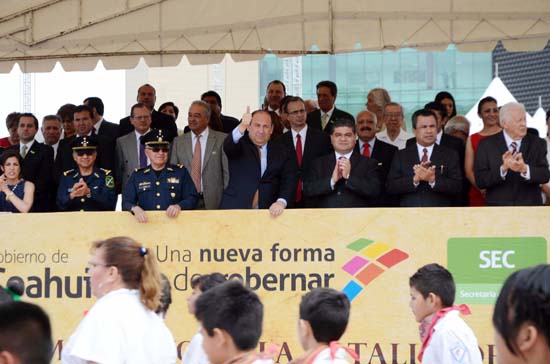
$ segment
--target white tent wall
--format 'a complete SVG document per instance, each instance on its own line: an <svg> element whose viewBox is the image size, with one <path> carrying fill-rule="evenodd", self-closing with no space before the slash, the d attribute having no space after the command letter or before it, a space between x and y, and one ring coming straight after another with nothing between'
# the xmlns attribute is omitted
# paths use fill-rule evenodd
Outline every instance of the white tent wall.
<svg viewBox="0 0 550 364"><path fill-rule="evenodd" d="M416 0L280 0L275 2L262 0L2 0L0 4L0 72L9 72L16 62L24 72L49 72L58 60L66 70L91 70L100 58L107 69L134 68L142 56L149 66L176 66L184 54L191 64L220 63L227 52L237 61L258 59L268 52L283 54L304 54L310 52L313 46L321 53L336 53L363 50L380 50L410 47L428 50L442 50L452 42L462 51L490 51L499 39L511 50L540 50L550 38L550 0Z"/></svg>

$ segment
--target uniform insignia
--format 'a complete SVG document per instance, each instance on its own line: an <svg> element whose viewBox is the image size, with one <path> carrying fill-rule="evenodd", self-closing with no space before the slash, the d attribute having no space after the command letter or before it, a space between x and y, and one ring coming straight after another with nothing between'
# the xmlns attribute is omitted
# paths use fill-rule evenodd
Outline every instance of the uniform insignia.
<svg viewBox="0 0 550 364"><path fill-rule="evenodd" d="M111 170L106 170L108 169L99 168L107 175L111 173Z"/></svg>
<svg viewBox="0 0 550 364"><path fill-rule="evenodd" d="M98 186L94 186L93 188L94 190L98 189Z"/></svg>
<svg viewBox="0 0 550 364"><path fill-rule="evenodd" d="M175 197L176 194L173 192L170 194L172 198L176 198Z"/></svg>
<svg viewBox="0 0 550 364"><path fill-rule="evenodd" d="M177 167L181 169L185 167L181 164L177 164Z"/></svg>
<svg viewBox="0 0 550 364"><path fill-rule="evenodd" d="M139 169L140 168L135 168L134 172L137 172Z"/></svg>
<svg viewBox="0 0 550 364"><path fill-rule="evenodd" d="M167 183L171 183L176 184L180 183L180 179L175 177L171 177L167 178Z"/></svg>
<svg viewBox="0 0 550 364"><path fill-rule="evenodd" d="M94 173L94 176L97 178L99 178L99 175L96 173Z"/></svg>
<svg viewBox="0 0 550 364"><path fill-rule="evenodd" d="M173 171L173 168L169 167L167 167L168 172L169 171Z"/></svg>
<svg viewBox="0 0 550 364"><path fill-rule="evenodd" d="M72 172L73 171L75 170L73 169L69 169L71 170L68 170L64 172L63 171L64 176L66 176Z"/></svg>
<svg viewBox="0 0 550 364"><path fill-rule="evenodd" d="M145 173L149 173L150 171L150 169L148 168L143 171Z"/></svg>
<svg viewBox="0 0 550 364"><path fill-rule="evenodd" d="M114 180L113 176L107 175L105 178L105 184L107 188L113 188L115 184L114 185Z"/></svg>

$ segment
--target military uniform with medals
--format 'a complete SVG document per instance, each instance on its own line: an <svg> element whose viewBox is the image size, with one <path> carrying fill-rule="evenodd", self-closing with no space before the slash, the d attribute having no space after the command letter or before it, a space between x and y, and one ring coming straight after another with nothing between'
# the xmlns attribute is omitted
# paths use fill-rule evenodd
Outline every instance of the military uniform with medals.
<svg viewBox="0 0 550 364"><path fill-rule="evenodd" d="M116 196L114 179L109 170L94 167L90 175L83 176L79 169L72 169L64 172L61 178L57 193L57 205L61 211L115 211L117 196ZM91 150L95 150L97 144L91 137L78 137L73 143L73 151ZM90 193L84 196L76 197L71 200L70 195L74 185L82 178L85 183L89 187Z"/></svg>
<svg viewBox="0 0 550 364"><path fill-rule="evenodd" d="M130 177L124 189L122 197L122 209L126 211L131 211L132 207L138 206L145 210L165 211L171 205L179 205L182 210L190 210L195 208L198 200L198 194L191 178L185 167L178 165L166 164L162 170L156 172L150 165L145 168L137 169ZM157 135L158 130L153 130L142 138L142 142L149 147L168 147L170 143L163 141L162 136Z"/></svg>

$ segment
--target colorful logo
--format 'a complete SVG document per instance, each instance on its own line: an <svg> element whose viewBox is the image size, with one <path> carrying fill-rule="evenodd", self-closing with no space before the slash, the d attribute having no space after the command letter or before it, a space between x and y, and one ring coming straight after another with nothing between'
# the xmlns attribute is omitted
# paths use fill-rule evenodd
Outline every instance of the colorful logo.
<svg viewBox="0 0 550 364"><path fill-rule="evenodd" d="M341 268L355 278L348 282L342 291L346 294L351 301L371 282L387 270L407 259L409 255L400 249L394 248L387 244L366 239L359 239L354 242L347 245L347 248L358 253Z"/></svg>

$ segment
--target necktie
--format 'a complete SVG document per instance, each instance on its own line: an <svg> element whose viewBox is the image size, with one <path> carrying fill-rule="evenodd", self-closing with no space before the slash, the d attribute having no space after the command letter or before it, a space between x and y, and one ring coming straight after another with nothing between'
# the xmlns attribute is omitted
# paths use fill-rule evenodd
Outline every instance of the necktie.
<svg viewBox="0 0 550 364"><path fill-rule="evenodd" d="M28 147L27 145L23 145L22 147L21 156L23 158L25 158L27 153Z"/></svg>
<svg viewBox="0 0 550 364"><path fill-rule="evenodd" d="M513 154L515 154L517 151L517 144L514 140L510 145L512 153Z"/></svg>
<svg viewBox="0 0 550 364"><path fill-rule="evenodd" d="M301 135L297 133L296 139L297 137L296 144L296 153L298 165L300 168L302 165L302 161L303 157ZM297 202L301 201L302 197L302 180L298 178L298 182L296 192L295 201Z"/></svg>
<svg viewBox="0 0 550 364"><path fill-rule="evenodd" d="M328 114L323 114L321 118L322 126L322 130L324 130L328 122L329 117Z"/></svg>
<svg viewBox="0 0 550 364"><path fill-rule="evenodd" d="M363 148L363 155L367 157L370 157L370 144L368 143L364 143Z"/></svg>
<svg viewBox="0 0 550 364"><path fill-rule="evenodd" d="M259 208L259 190L257 189L253 197L252 206L253 209ZM258 153L261 165L261 175L262 177L264 170L265 172L265 168L263 165L262 156L262 152L261 147L258 147Z"/></svg>
<svg viewBox="0 0 550 364"><path fill-rule="evenodd" d="M201 185L201 146L200 139L201 135L197 135L194 149L192 161L191 166L191 176L196 188L197 192L202 192Z"/></svg>
<svg viewBox="0 0 550 364"><path fill-rule="evenodd" d="M139 146L139 164L140 168L145 168L147 165L147 157L145 153L145 146L140 141Z"/></svg>
<svg viewBox="0 0 550 364"><path fill-rule="evenodd" d="M421 162L423 163L428 162L428 152L427 148L423 148L423 154Z"/></svg>

